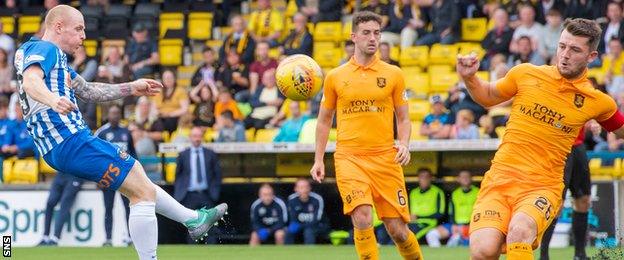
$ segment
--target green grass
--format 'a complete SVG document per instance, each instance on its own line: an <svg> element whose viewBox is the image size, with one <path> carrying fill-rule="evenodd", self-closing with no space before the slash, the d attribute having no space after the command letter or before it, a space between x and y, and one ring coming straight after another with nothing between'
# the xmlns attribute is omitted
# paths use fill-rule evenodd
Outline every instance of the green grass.
<svg viewBox="0 0 624 260"><path fill-rule="evenodd" d="M269 260L288 259L305 260L320 259L324 260L335 259L356 259L354 246L263 246L257 247L226 245L206 246L170 245L161 245L158 249L158 259L265 259ZM90 260L103 259L109 260L114 259L137 259L136 253L132 247L122 248L89 248L55 247L37 247L33 248L13 248L13 259L42 259L51 260L56 259L71 260L86 259ZM426 260L443 259L469 259L468 248L434 248L423 247L424 255ZM573 253L573 247L561 249L551 249L551 259L572 259ZM395 248L391 246L383 246L380 250L380 259L401 259ZM594 255L596 250L592 248L588 250L589 255Z"/></svg>

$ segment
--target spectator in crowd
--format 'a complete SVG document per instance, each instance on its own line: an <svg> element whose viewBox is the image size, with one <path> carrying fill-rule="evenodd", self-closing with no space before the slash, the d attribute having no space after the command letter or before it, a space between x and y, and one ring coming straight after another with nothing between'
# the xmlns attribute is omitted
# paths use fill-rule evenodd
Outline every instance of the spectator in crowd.
<svg viewBox="0 0 624 260"><path fill-rule="evenodd" d="M0 95L0 136L4 136L8 134L8 133L12 127L12 122L8 117L9 103L9 99L5 96ZM3 161L6 156L4 154L0 153L0 170L2 169L2 165ZM0 149L3 144L4 146L4 141L0 138ZM0 181L2 178L2 172L0 172Z"/></svg>
<svg viewBox="0 0 624 260"><path fill-rule="evenodd" d="M450 137L452 139L479 139L479 135L480 137L478 126L474 123L475 117L471 110L467 109L462 109L456 114L456 118L455 123L451 128Z"/></svg>
<svg viewBox="0 0 624 260"><path fill-rule="evenodd" d="M560 16L565 13L566 9L566 1L570 0L543 0L535 4L536 16L535 20L542 24L546 24L548 19L547 17L550 12L553 11L559 12Z"/></svg>
<svg viewBox="0 0 624 260"><path fill-rule="evenodd" d="M132 123L129 126L129 130L130 130L135 141L134 145L138 159L142 158L151 157L157 157L157 149L155 141L152 137L156 134L161 141L162 139L162 132L153 132L147 131L143 126ZM162 176L160 172L160 163L151 163L149 164L143 164L143 168L144 168L149 179L154 182L162 181Z"/></svg>
<svg viewBox="0 0 624 260"><path fill-rule="evenodd" d="M125 63L129 64L135 79L139 79L154 73L157 64L159 64L159 58L157 42L149 39L147 27L141 23L136 23L133 28L132 33L132 37L126 46L125 55Z"/></svg>
<svg viewBox="0 0 624 260"><path fill-rule="evenodd" d="M183 205L188 208L193 209L199 209L203 207L212 208L219 199L222 181L222 172L217 154L212 150L202 146L202 140L205 132L199 127L193 127L190 136L192 146L186 149L179 154L176 160L176 177L174 183L174 192L173 197ZM216 243L216 236L210 235L206 238L209 243ZM190 237L186 238L189 243L194 243Z"/></svg>
<svg viewBox="0 0 624 260"><path fill-rule="evenodd" d="M8 54L6 50L0 48L0 94L8 98L15 90L13 86L11 86L11 82L14 78L14 74L13 67L8 60Z"/></svg>
<svg viewBox="0 0 624 260"><path fill-rule="evenodd" d="M381 60L392 65L399 66L399 63L395 60L391 59L390 54L390 46L387 42L383 42L379 44L380 60Z"/></svg>
<svg viewBox="0 0 624 260"><path fill-rule="evenodd" d="M251 128L260 129L264 128L277 113L284 100L284 97L277 87L275 80L275 74L273 70L265 71L263 75L262 84L257 87L250 101L250 103L253 109L244 121L246 129Z"/></svg>
<svg viewBox="0 0 624 260"><path fill-rule="evenodd" d="M318 237L327 231L328 228L323 221L324 217L324 199L318 194L311 191L311 185L309 180L301 178L296 181L294 189L295 193L291 194L288 198L288 203L287 203L290 222L287 228L286 239L286 244L294 244L297 237L302 235L304 244L308 245L315 244ZM292 103L297 105L297 102Z"/></svg>
<svg viewBox="0 0 624 260"><path fill-rule="evenodd" d="M559 41L559 37L563 28L563 21L562 16L559 10L552 8L546 15L546 23L544 27L543 34L541 38L539 47L539 51L542 57L545 62L549 62L555 55L557 50ZM556 0L551 0L549 1L553 2Z"/></svg>
<svg viewBox="0 0 624 260"><path fill-rule="evenodd" d="M500 54L496 54L490 58L489 65L489 76L490 82L494 82L499 79L504 77L509 69L507 66L507 62L508 58L503 54L499 53Z"/></svg>
<svg viewBox="0 0 624 260"><path fill-rule="evenodd" d="M3 24L1 20L0 21L0 49L2 49L6 52L8 63L11 67L13 67L13 63L15 50L16 47L14 39L3 31Z"/></svg>
<svg viewBox="0 0 624 260"><path fill-rule="evenodd" d="M596 152L603 151L608 151L607 132L603 130L601 126L595 120L591 120L586 124L586 128L587 132L585 136L585 140L584 142L588 150Z"/></svg>
<svg viewBox="0 0 624 260"><path fill-rule="evenodd" d="M224 64L228 53L232 51L236 52L240 57L243 64L250 64L254 61L255 40L251 37L250 32L246 30L246 26L245 21L243 17L239 15L234 15L230 20L230 25L233 31L228 35L226 36L219 50L219 64Z"/></svg>
<svg viewBox="0 0 624 260"><path fill-rule="evenodd" d="M530 37L526 36L521 36L516 42L516 50L509 56L507 64L508 67L511 68L522 63L530 63L538 66L546 64L543 58L539 53L539 52L532 49L532 41Z"/></svg>
<svg viewBox="0 0 624 260"><path fill-rule="evenodd" d="M449 97L445 101L445 106L450 112L451 124L454 124L455 116L459 111L463 109L467 109L471 110L475 118L480 118L480 116L486 113L486 110L480 105L476 103L468 93L465 86L465 82L459 82L449 90Z"/></svg>
<svg viewBox="0 0 624 260"><path fill-rule="evenodd" d="M98 69L98 62L94 59L87 56L84 46L80 46L71 56L68 56L71 68L72 68L86 80L89 81L93 81L97 75Z"/></svg>
<svg viewBox="0 0 624 260"><path fill-rule="evenodd" d="M381 28L385 28L389 23L389 5L379 0L368 0L368 2L363 4L363 6L358 10L361 11L370 11L377 14L381 16L382 18ZM389 2L391 1L386 1Z"/></svg>
<svg viewBox="0 0 624 260"><path fill-rule="evenodd" d="M346 56L340 61L340 63L341 65L347 63L351 58L354 54L355 49L355 45L353 41L349 40L348 39L345 43L344 50Z"/></svg>
<svg viewBox="0 0 624 260"><path fill-rule="evenodd" d="M215 123L215 104L216 96L208 85L204 84L199 84L190 91L189 96L194 106L193 114L194 118L192 122L194 126L207 127L212 127Z"/></svg>
<svg viewBox="0 0 624 260"><path fill-rule="evenodd" d="M427 233L426 236L427 244L431 247L441 247L440 239L445 239L449 238L447 242L447 246L451 247L460 245L468 242L468 230L471 219L473 206L476 201L479 190L476 186L472 185L471 174L468 170L460 171L457 177L457 182L461 185L452 192L449 205L449 222L438 226Z"/></svg>
<svg viewBox="0 0 624 260"><path fill-rule="evenodd" d="M61 173L59 171L50 186L49 195L46 203L44 225L44 231L42 239L38 246L57 246L62 234L64 224L69 223L70 217L70 211L75 201L77 195L80 190L84 180L75 176ZM55 215L54 234L50 237L51 225L53 216ZM60 201L60 208L58 212L54 214L55 208Z"/></svg>
<svg viewBox="0 0 624 260"><path fill-rule="evenodd" d="M614 37L609 40L608 45L608 52L602 55L602 65L601 70L604 74L605 78L605 83L607 91L612 97L624 90L624 75L622 69L624 65L624 55L622 55L622 49L623 51L622 42L616 37Z"/></svg>
<svg viewBox="0 0 624 260"><path fill-rule="evenodd" d="M251 217L252 231L249 243L252 246L257 246L264 242L267 242L270 237L273 237L277 245L283 245L285 241L285 228L288 221L288 211L282 199L274 196L273 188L267 183L264 183L259 190L259 198L251 204Z"/></svg>
<svg viewBox="0 0 624 260"><path fill-rule="evenodd" d="M229 110L224 110L220 115L220 125L218 135L216 142L246 142L245 129L242 123L233 118L233 113Z"/></svg>
<svg viewBox="0 0 624 260"><path fill-rule="evenodd" d="M105 50L106 55L103 59L103 63L99 66L97 74L95 81L99 82L110 83L118 83L127 82L131 80L132 73L129 66L123 62L119 47L110 46L112 47L107 47L106 52Z"/></svg>
<svg viewBox="0 0 624 260"><path fill-rule="evenodd" d="M602 30L602 34L599 43L598 50L600 54L609 53L609 46L606 44L609 43L612 38L617 38L620 42L624 42L624 24L622 20L623 18L623 12L621 3L610 1L607 7L607 17L608 23L601 25Z"/></svg>
<svg viewBox="0 0 624 260"><path fill-rule="evenodd" d="M414 44L418 36L425 35L426 32L425 27L428 21L425 9L421 8L418 0L411 0L411 3L404 4L409 0L396 0L395 2L390 4L388 8L389 20L387 27L382 27L383 31L381 37L381 42L387 42L394 46L395 45L399 45L403 48L411 46Z"/></svg>
<svg viewBox="0 0 624 260"><path fill-rule="evenodd" d="M421 168L417 170L418 176L418 187L412 189L409 195L409 200L410 212L412 220L408 225L410 229L414 232L417 238L420 239L426 235L431 230L438 226L444 215L446 206L445 195L443 190L434 185L431 184L432 178L432 173L430 169L426 168Z"/></svg>
<svg viewBox="0 0 624 260"><path fill-rule="evenodd" d="M7 123L6 133L4 135L0 135L1 142L0 149L1 154L5 157L16 156L18 159L32 157L38 158L39 154L38 150L35 147L34 141L30 135L26 122L23 117L22 107L18 106L14 106L13 108L16 118Z"/></svg>
<svg viewBox="0 0 624 260"><path fill-rule="evenodd" d="M126 153L135 158L137 158L133 138L130 131L125 127L120 126L120 121L122 118L122 109L118 106L111 106L109 109L107 114L108 122L97 130L94 135L115 145L120 148L120 153ZM106 236L106 240L103 246L112 246L113 209L115 197L117 192L114 190L106 189L102 189L104 201L105 211L104 223ZM129 208L129 201L125 196L121 196L125 209L126 223L129 218L130 209ZM130 239L128 235L125 240L126 244L130 243ZM125 228L127 234L129 234L128 227L126 224Z"/></svg>
<svg viewBox="0 0 624 260"><path fill-rule="evenodd" d="M203 64L199 67L197 69L193 75L191 81L191 85L196 87L193 89L200 89L205 86L210 93L210 96L216 98L218 92L216 84L216 75L218 68L218 64L215 55L215 51L211 47L207 46L202 50L203 58Z"/></svg>
<svg viewBox="0 0 624 260"><path fill-rule="evenodd" d="M244 117L238 107L236 101L234 101L231 94L228 89L222 88L219 91L219 95L216 103L214 113L216 116L216 123L213 127L218 131L222 125L220 119L222 113L228 110L233 114L233 119L239 121L243 121Z"/></svg>
<svg viewBox="0 0 624 260"><path fill-rule="evenodd" d="M495 125L492 117L488 115L482 115L479 120L479 124L482 130L481 137L483 139L494 139L499 138L499 137L496 131L496 127Z"/></svg>
<svg viewBox="0 0 624 260"><path fill-rule="evenodd" d="M240 57L236 51L231 51L227 53L226 63L222 65L218 71L217 76L217 87L227 87L234 96L237 101L244 100L249 94L249 67L244 64L240 63Z"/></svg>
<svg viewBox="0 0 624 260"><path fill-rule="evenodd" d="M484 39L481 43L482 48L486 50L486 53L482 62L482 68L487 69L491 68L491 60L495 55L500 54L507 56L510 53L509 48L512 38L514 31L509 25L508 16L507 12L503 9L495 9L493 16L494 24L494 28L487 33Z"/></svg>
<svg viewBox="0 0 624 260"><path fill-rule="evenodd" d="M256 42L265 41L269 43L270 47L276 47L284 27L283 19L283 15L279 10L272 9L270 0L258 0L257 3L258 10L251 12L250 20L247 27L252 37Z"/></svg>
<svg viewBox="0 0 624 260"><path fill-rule="evenodd" d="M423 135L428 136L429 139L448 139L450 132L450 124L451 122L449 113L445 111L444 103L439 95L435 95L431 97L431 114L426 115L421 126L420 130L420 134Z"/></svg>
<svg viewBox="0 0 624 260"><path fill-rule="evenodd" d="M282 104L280 109L276 115L269 121L268 126L272 128L277 127L281 127L285 120L293 117L293 114L290 108L292 102L299 102L299 110L302 115L306 115L309 117L308 105L306 101L294 101L290 99L286 98Z"/></svg>
<svg viewBox="0 0 624 260"><path fill-rule="evenodd" d="M342 0L330 0L316 1L296 0L297 6L300 12L311 18L312 22L316 23L326 21L340 21L342 16L343 5L344 5Z"/></svg>
<svg viewBox="0 0 624 260"><path fill-rule="evenodd" d="M431 31L419 37L416 41L416 45L431 45L435 43L448 44L454 44L459 38L460 13L457 6L453 0L434 0L432 5L429 9L428 13L432 27Z"/></svg>
<svg viewBox="0 0 624 260"><path fill-rule="evenodd" d="M564 17L584 18L592 20L598 18L598 14L600 13L600 5L598 1L592 0L570 0L565 2L567 2L567 6L565 10Z"/></svg>
<svg viewBox="0 0 624 260"><path fill-rule="evenodd" d="M165 131L172 132L176 130L179 117L187 113L189 109L189 100L188 95L183 87L177 85L175 74L172 70L166 69L162 75L162 81L164 88L161 93L153 97L153 100L159 112L159 118L162 122Z"/></svg>
<svg viewBox="0 0 624 260"><path fill-rule="evenodd" d="M528 36L531 40L532 45L531 48L533 50L538 50L538 46L540 45L540 37L542 37L544 28L543 25L535 21L535 12L534 8L529 4L527 4L522 6L519 10L520 25L515 29L510 47L510 52L517 52L519 39L523 36Z"/></svg>
<svg viewBox="0 0 624 260"><path fill-rule="evenodd" d="M281 44L279 48L280 53L287 56L297 54L304 54L312 57L313 45L313 37L308 30L307 23L308 21L306 16L299 12L294 14L293 18L292 18L294 26L290 33Z"/></svg>
<svg viewBox="0 0 624 260"><path fill-rule="evenodd" d="M249 93L254 93L260 82L263 82L263 76L266 71L272 71L274 72L278 65L277 61L269 56L269 44L266 42L258 42L255 50L256 56L256 60L250 65L249 72ZM248 102L249 98L248 97L241 99ZM237 99L238 102L242 101Z"/></svg>
<svg viewBox="0 0 624 260"><path fill-rule="evenodd" d="M300 107L300 102L289 102L289 107L292 117L285 121L282 125L279 132L275 137L273 141L276 142L297 142L299 138L299 135L304 123L309 119L309 116L302 114Z"/></svg>
<svg viewBox="0 0 624 260"><path fill-rule="evenodd" d="M131 131L138 127L141 131L145 131L145 135L155 142L159 142L163 140L162 131L164 131L164 126L161 120L158 120L158 111L154 103L147 97L140 97L137 101L133 115L130 119L132 123L130 129ZM138 142L139 139L135 137L134 139Z"/></svg>
<svg viewBox="0 0 624 260"><path fill-rule="evenodd" d="M192 114L188 113L179 117L177 126L176 131L172 132L170 142L174 143L185 144L190 143L190 138L191 130L193 127L193 122L194 118Z"/></svg>

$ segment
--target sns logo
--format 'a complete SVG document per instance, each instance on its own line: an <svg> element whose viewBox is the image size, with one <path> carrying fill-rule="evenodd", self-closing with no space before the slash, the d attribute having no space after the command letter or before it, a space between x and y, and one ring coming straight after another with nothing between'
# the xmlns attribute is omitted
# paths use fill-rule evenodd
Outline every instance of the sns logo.
<svg viewBox="0 0 624 260"><path fill-rule="evenodd" d="M99 188L104 189L109 188L111 184L115 181L116 177L120 174L120 169L112 164L113 163L110 163L108 168L100 180L97 185Z"/></svg>

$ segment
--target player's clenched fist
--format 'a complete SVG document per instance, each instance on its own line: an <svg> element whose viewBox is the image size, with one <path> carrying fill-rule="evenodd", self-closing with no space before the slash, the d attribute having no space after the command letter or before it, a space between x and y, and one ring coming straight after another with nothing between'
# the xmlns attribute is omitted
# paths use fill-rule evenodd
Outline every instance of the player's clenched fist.
<svg viewBox="0 0 624 260"><path fill-rule="evenodd" d="M59 97L55 99L51 105L51 108L56 112L61 114L66 115L72 111L78 109L75 104L73 104L70 100L65 97Z"/></svg>
<svg viewBox="0 0 624 260"><path fill-rule="evenodd" d="M160 82L150 79L140 79L131 83L132 85L132 95L137 96L153 96L161 92L161 90L163 86Z"/></svg>
<svg viewBox="0 0 624 260"><path fill-rule="evenodd" d="M457 62L456 69L458 73L461 77L466 77L474 75L477 71L479 67L480 63L476 54L476 53L473 52L468 55L458 55L457 58Z"/></svg>
<svg viewBox="0 0 624 260"><path fill-rule="evenodd" d="M315 162L311 170L310 169L310 173L313 179L318 182L321 183L324 178L325 174L324 162L320 161L319 162Z"/></svg>

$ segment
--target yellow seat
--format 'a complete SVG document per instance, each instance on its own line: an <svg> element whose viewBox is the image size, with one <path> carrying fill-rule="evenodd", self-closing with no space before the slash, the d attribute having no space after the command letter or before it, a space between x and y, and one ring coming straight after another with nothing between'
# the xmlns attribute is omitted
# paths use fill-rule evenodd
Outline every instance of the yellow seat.
<svg viewBox="0 0 624 260"><path fill-rule="evenodd" d="M15 31L15 21L14 17L10 16L2 16L4 17L0 17L0 20L3 25L3 32L9 35L12 35Z"/></svg>
<svg viewBox="0 0 624 260"><path fill-rule="evenodd" d="M87 39L89 40L84 40L83 43L87 57L95 57L97 54L98 43L97 40L93 40Z"/></svg>
<svg viewBox="0 0 624 260"><path fill-rule="evenodd" d="M3 160L2 173L2 179L3 179L5 183L7 179L9 179L12 174L13 170L13 165L16 159L15 157L10 157L12 158L7 158Z"/></svg>
<svg viewBox="0 0 624 260"><path fill-rule="evenodd" d="M605 84L605 72L600 68L590 68L592 69L588 69L588 76L586 77L591 78L591 77L595 78L598 84Z"/></svg>
<svg viewBox="0 0 624 260"><path fill-rule="evenodd" d="M18 18L18 35L21 36L28 33L32 33L33 34L39 31L41 23L41 17L39 16L22 16Z"/></svg>
<svg viewBox="0 0 624 260"><path fill-rule="evenodd" d="M6 183L18 183L33 184L38 182L38 161L34 159L20 159L13 162L11 173L3 178Z"/></svg>
<svg viewBox="0 0 624 260"><path fill-rule="evenodd" d="M425 98L428 94L430 92L429 75L425 73L405 73L405 81L406 89L412 90L416 97Z"/></svg>
<svg viewBox="0 0 624 260"><path fill-rule="evenodd" d="M278 48L271 48L269 51L268 56L271 58L278 59L280 55L280 53Z"/></svg>
<svg viewBox="0 0 624 260"><path fill-rule="evenodd" d="M430 98L437 95L438 96L443 100L444 100L448 99L449 95L449 93L447 92L431 92L428 97L428 100L432 99Z"/></svg>
<svg viewBox="0 0 624 260"><path fill-rule="evenodd" d="M187 25L188 32L187 36L192 40L206 40L211 38L213 14L209 12L191 12L188 17L188 27Z"/></svg>
<svg viewBox="0 0 624 260"><path fill-rule="evenodd" d="M459 42L461 43L456 43L456 47L457 46L459 50L459 54L466 55L467 55L473 52L476 53L478 58L481 59L485 56L486 52L487 51L483 49L479 43L469 42Z"/></svg>
<svg viewBox="0 0 624 260"><path fill-rule="evenodd" d="M206 46L208 46L212 48L212 49L216 51L219 50L223 43L223 41L221 40L209 40L207 41L206 42ZM218 56L218 53L217 54Z"/></svg>
<svg viewBox="0 0 624 260"><path fill-rule="evenodd" d="M477 71L476 74L476 76L482 80L490 82L488 81L490 81L489 76L490 78L490 73L487 71Z"/></svg>
<svg viewBox="0 0 624 260"><path fill-rule="evenodd" d="M182 64L183 43L182 39L161 39L159 42L159 50L160 64L164 66L177 66Z"/></svg>
<svg viewBox="0 0 624 260"><path fill-rule="evenodd" d="M454 72L449 72L445 73L430 73L430 86L432 92L446 92L450 89L449 88L456 84L459 80L459 76Z"/></svg>
<svg viewBox="0 0 624 260"><path fill-rule="evenodd" d="M500 126L495 128L495 131L499 138L502 138L504 136L506 128L505 126Z"/></svg>
<svg viewBox="0 0 624 260"><path fill-rule="evenodd" d="M465 18L461 20L461 37L462 41L482 41L485 37L487 33L487 18Z"/></svg>
<svg viewBox="0 0 624 260"><path fill-rule="evenodd" d="M161 15L160 13L159 24L159 38L163 38L168 30L180 30L184 28L184 14L182 13L162 13Z"/></svg>
<svg viewBox="0 0 624 260"><path fill-rule="evenodd" d="M276 136L279 130L280 129L259 129L256 131L255 138L255 142L262 143L269 143L273 142L274 137Z"/></svg>
<svg viewBox="0 0 624 260"><path fill-rule="evenodd" d="M166 131L162 131L161 133L163 141L164 142L169 142L171 140L170 135L170 133Z"/></svg>
<svg viewBox="0 0 624 260"><path fill-rule="evenodd" d="M286 6L286 8L284 14L288 17L292 17L298 11L298 7L296 3L296 0L288 0Z"/></svg>
<svg viewBox="0 0 624 260"><path fill-rule="evenodd" d="M256 129L254 128L249 128L251 129L247 129L245 132L246 141L249 142L254 142L255 140L255 135Z"/></svg>
<svg viewBox="0 0 624 260"><path fill-rule="evenodd" d="M191 86L191 79L187 78L182 79L178 78L176 81L177 86L184 87L186 88L187 87ZM189 111L193 111L191 110L189 109Z"/></svg>
<svg viewBox="0 0 624 260"><path fill-rule="evenodd" d="M172 183L175 181L176 175L176 170L177 164L175 163L167 163L165 166L165 181L168 183Z"/></svg>
<svg viewBox="0 0 624 260"><path fill-rule="evenodd" d="M400 47L398 46L392 46L390 50L390 58L393 60L398 61L400 58Z"/></svg>
<svg viewBox="0 0 624 260"><path fill-rule="evenodd" d="M346 22L348 23L343 24L342 31L342 40L346 41L351 39L352 23L350 22Z"/></svg>
<svg viewBox="0 0 624 260"><path fill-rule="evenodd" d="M321 41L340 42L342 35L342 26L341 22L320 22L316 24L314 34L314 41Z"/></svg>
<svg viewBox="0 0 624 260"><path fill-rule="evenodd" d="M337 129L335 128L331 128L329 133L328 136L328 141L330 141L335 142L337 139Z"/></svg>
<svg viewBox="0 0 624 260"><path fill-rule="evenodd" d="M434 44L431 48L429 54L429 60L431 64L455 65L458 53L458 49L456 45L452 45Z"/></svg>
<svg viewBox="0 0 624 260"><path fill-rule="evenodd" d="M411 120L414 121L422 121L426 115L430 113L430 104L428 101L422 100L414 100L409 102L409 115Z"/></svg>
<svg viewBox="0 0 624 260"><path fill-rule="evenodd" d="M343 54L341 49L337 48L319 48L315 47L313 57L316 62L322 67L336 67L339 65L341 56Z"/></svg>
<svg viewBox="0 0 624 260"><path fill-rule="evenodd" d="M454 70L453 66L449 65L431 65L427 67L427 72L428 70L429 74L436 74L449 73L454 71Z"/></svg>
<svg viewBox="0 0 624 260"><path fill-rule="evenodd" d="M429 46L412 46L405 48L401 49L399 56L399 63L402 67L405 66L414 66L427 67L429 63Z"/></svg>
<svg viewBox="0 0 624 260"><path fill-rule="evenodd" d="M613 164L613 166L603 166L602 163L602 159L598 158L592 158L589 162L589 166L590 174L593 175L604 175L617 176L621 176L622 172L622 158L615 158Z"/></svg>
<svg viewBox="0 0 624 260"><path fill-rule="evenodd" d="M47 175L55 174L56 172L56 170L49 165L41 158L39 161L39 169L40 173Z"/></svg>
<svg viewBox="0 0 624 260"><path fill-rule="evenodd" d="M420 134L420 129L422 125L423 122L421 121L412 121L411 124L411 129L410 140L427 140L428 138L429 137Z"/></svg>
<svg viewBox="0 0 624 260"><path fill-rule="evenodd" d="M119 51L120 55L124 55L126 42L124 41L126 40L103 40L101 43L101 52L102 62L104 62L104 57L108 57L108 53L110 48L117 48Z"/></svg>

